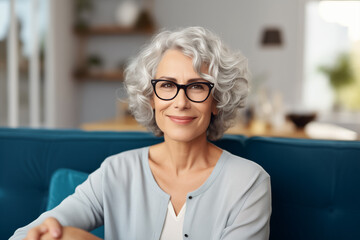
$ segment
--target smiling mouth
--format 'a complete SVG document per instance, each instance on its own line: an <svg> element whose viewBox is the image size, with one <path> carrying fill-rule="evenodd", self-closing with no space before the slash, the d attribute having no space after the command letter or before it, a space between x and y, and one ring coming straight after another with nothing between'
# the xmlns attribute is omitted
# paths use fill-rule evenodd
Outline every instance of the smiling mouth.
<svg viewBox="0 0 360 240"><path fill-rule="evenodd" d="M191 122L195 119L197 118L195 117L179 116L167 116L174 122L180 124L187 124Z"/></svg>

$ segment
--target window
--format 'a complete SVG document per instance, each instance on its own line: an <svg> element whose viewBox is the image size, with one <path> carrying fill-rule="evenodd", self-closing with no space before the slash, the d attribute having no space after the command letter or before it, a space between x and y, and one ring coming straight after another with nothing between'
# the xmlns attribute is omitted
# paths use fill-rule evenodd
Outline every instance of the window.
<svg viewBox="0 0 360 240"><path fill-rule="evenodd" d="M303 98L306 106L314 108L321 111L329 111L335 108L347 111L355 111L360 110L360 68L354 66L360 66L360 1L309 1L305 7L305 37L304 70L304 94ZM336 74L341 75L340 78L335 76ZM352 74L351 78L346 75Z"/></svg>
<svg viewBox="0 0 360 240"><path fill-rule="evenodd" d="M43 116L39 114L43 104L43 80L44 66L43 62L46 27L46 0L28 0L16 1L6 0L0 2L0 96L0 126L15 125L25 126L34 125L38 126L43 120ZM14 91L9 91L10 71L9 73L10 59L14 57L9 55L16 55L16 60L12 61L16 66L17 78ZM16 36L14 42L17 50L17 54L8 51L10 46L9 38L12 22L16 22ZM36 78L40 85L36 90L30 90L30 78ZM17 116L14 124L10 124L9 116L11 111L16 113ZM31 63L35 57L39 60L35 66L31 66ZM31 123L31 119L34 115L38 115L35 123ZM12 2L14 5L14 17L10 11ZM36 40L38 52L34 52L34 40ZM14 94L16 99L14 104L12 103ZM36 105L35 113L34 113L34 105ZM34 76L34 70L37 72ZM38 100L34 103L34 99Z"/></svg>

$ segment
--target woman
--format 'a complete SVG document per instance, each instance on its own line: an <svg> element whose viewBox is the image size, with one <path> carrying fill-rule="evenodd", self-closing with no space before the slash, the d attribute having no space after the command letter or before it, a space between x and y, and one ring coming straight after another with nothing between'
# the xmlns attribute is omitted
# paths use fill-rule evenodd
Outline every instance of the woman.
<svg viewBox="0 0 360 240"><path fill-rule="evenodd" d="M164 136L164 142L152 146L125 152L109 157L102 163L101 167L89 176L88 180L78 187L75 193L62 202L58 207L40 216L36 221L16 232L13 239L20 239L26 235L28 239L99 239L86 231L105 224L105 239L221 239L225 240L246 239L268 239L271 208L270 180L268 174L257 164L234 155L217 147L208 141L219 139L234 120L239 109L243 107L248 90L248 75L247 60L239 53L230 51L213 33L200 27L190 27L175 32L165 31L157 35L128 66L125 72L125 81L129 96L129 106L137 121L159 136Z"/></svg>

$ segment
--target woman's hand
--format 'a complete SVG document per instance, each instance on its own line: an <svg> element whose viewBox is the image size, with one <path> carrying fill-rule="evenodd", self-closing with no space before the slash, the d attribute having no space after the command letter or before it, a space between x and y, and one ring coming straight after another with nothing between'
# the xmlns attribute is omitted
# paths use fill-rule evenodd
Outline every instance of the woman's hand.
<svg viewBox="0 0 360 240"><path fill-rule="evenodd" d="M63 226L59 223L57 219L53 218L47 218L42 224L29 230L28 234L24 240L86 240L99 240L101 239L83 230L78 228L67 226Z"/></svg>
<svg viewBox="0 0 360 240"><path fill-rule="evenodd" d="M51 232L48 232L41 236L40 240L99 240L101 239L81 229L73 227L68 226L66 227L62 227L62 234L60 238L56 238L52 236Z"/></svg>
<svg viewBox="0 0 360 240"><path fill-rule="evenodd" d="M24 240L39 240L44 238L41 238L45 235L51 236L52 238L50 239L59 239L62 235L63 226L59 223L57 219L50 217L45 220L42 224L29 230L28 234Z"/></svg>

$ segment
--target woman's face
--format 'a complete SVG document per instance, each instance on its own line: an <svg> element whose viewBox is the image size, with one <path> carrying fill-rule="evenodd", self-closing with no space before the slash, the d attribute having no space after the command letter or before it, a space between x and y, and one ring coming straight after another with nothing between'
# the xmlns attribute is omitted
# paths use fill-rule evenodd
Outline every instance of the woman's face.
<svg viewBox="0 0 360 240"><path fill-rule="evenodd" d="M159 99L154 93L151 106L155 109L155 118L158 126L164 134L165 139L169 138L177 141L188 142L198 139L200 137L206 137L206 131L210 123L211 113L215 115L217 114L216 104L211 94L206 101L199 103L192 102L187 98L183 89L180 90L174 99L167 101ZM193 67L192 58L184 55L181 51L172 49L165 52L158 66L155 79L169 80L182 85L188 84L194 82L207 82L206 80L202 79ZM204 65L201 70L202 73L208 73L208 68Z"/></svg>

